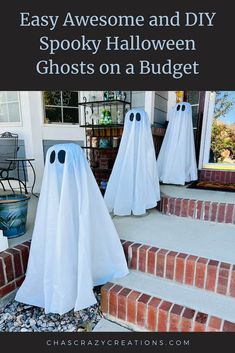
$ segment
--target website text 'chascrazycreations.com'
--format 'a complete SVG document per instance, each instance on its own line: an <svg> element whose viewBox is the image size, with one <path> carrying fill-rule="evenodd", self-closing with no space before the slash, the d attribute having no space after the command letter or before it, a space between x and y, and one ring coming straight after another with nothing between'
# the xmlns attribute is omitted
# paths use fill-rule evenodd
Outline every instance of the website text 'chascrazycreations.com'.
<svg viewBox="0 0 235 353"><path fill-rule="evenodd" d="M152 339L110 339L104 340L106 339L70 339L66 340L54 339L47 339L46 342L46 346L50 347L69 346L77 346L81 347L90 346L97 346L101 347L108 346L113 346L113 347L117 346L121 347L136 346L134 347L141 346L145 347L150 346L190 346L190 339L160 339L156 340Z"/></svg>

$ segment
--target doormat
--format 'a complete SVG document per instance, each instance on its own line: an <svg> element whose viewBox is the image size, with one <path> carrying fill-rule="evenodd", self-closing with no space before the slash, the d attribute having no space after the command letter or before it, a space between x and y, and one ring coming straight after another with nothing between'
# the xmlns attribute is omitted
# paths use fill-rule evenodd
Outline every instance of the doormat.
<svg viewBox="0 0 235 353"><path fill-rule="evenodd" d="M194 181L194 182L188 185L187 188L198 189L211 190L220 191L235 192L235 185L234 183L228 184L224 184L219 182L201 181Z"/></svg>

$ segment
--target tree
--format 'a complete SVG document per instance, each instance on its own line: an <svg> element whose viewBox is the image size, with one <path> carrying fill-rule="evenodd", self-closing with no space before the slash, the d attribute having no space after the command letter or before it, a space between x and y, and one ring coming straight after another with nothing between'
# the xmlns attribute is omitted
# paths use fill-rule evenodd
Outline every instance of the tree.
<svg viewBox="0 0 235 353"><path fill-rule="evenodd" d="M231 98L230 92L224 91L216 91L215 108L214 113L214 117L212 117L216 120L223 117L230 111L234 104L235 103L233 98Z"/></svg>
<svg viewBox="0 0 235 353"><path fill-rule="evenodd" d="M234 133L233 129L220 121L216 120L213 122L212 129L211 148L214 154L214 158L215 162L223 162L224 156L223 158L222 153L226 150L232 151L231 152L231 160L235 150L235 144Z"/></svg>
<svg viewBox="0 0 235 353"><path fill-rule="evenodd" d="M212 128L211 145L211 149L214 155L214 162L223 162L224 158L222 154L226 150L231 151L231 163L234 153L235 155L235 134L234 125L231 126L227 125L220 120L223 117L233 108L235 102L233 98L231 97L230 92L222 91L217 91L216 94L215 107Z"/></svg>
<svg viewBox="0 0 235 353"><path fill-rule="evenodd" d="M222 91L217 91L216 94L214 114L212 126L211 143L211 149L214 155L214 162L223 162L224 158L223 155L225 150L231 151L230 155L231 163L235 152L235 135L234 126L227 125L220 120L223 117L233 108L234 104L234 100L231 96L230 92Z"/></svg>

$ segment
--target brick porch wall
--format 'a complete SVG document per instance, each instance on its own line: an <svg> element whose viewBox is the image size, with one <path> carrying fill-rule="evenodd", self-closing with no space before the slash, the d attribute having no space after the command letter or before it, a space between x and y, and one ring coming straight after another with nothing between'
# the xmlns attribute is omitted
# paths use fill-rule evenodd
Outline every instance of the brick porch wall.
<svg viewBox="0 0 235 353"><path fill-rule="evenodd" d="M200 181L204 181L219 182L225 184L235 183L235 171L229 171L215 170L201 169L203 170L199 170L199 179Z"/></svg>
<svg viewBox="0 0 235 353"><path fill-rule="evenodd" d="M27 266L30 246L30 242L28 241L11 248L10 248L0 253L0 298L1 298L13 291L21 285L25 277Z"/></svg>

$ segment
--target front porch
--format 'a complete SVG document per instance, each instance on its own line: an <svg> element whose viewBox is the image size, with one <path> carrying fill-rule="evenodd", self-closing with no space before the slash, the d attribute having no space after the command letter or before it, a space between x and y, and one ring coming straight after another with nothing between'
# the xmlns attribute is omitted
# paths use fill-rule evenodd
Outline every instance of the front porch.
<svg viewBox="0 0 235 353"><path fill-rule="evenodd" d="M200 330L235 331L235 324L235 258L234 252L235 244L234 228L235 218L235 204L234 193L190 189L180 186L161 185L161 201L158 209L150 210L148 216L136 217L112 217L123 245L130 270L130 274L124 278L103 287L101 298L102 313L106 318L132 330L164 330L168 331L177 330ZM14 292L23 280L26 267L38 199L31 195L27 224L27 232L24 236L9 240L9 249L1 253L1 262L4 282L1 286L0 293L2 298ZM157 319L162 312L158 307L157 303L170 303L164 312L167 318L164 326L157 326ZM176 309L180 310L180 314L175 314L178 324L172 324L171 317ZM212 222L210 218L214 205L217 205L217 216ZM229 223L225 212L232 207L232 213ZM129 317L128 306L134 310L135 318ZM95 330L108 330L103 322ZM186 209L186 205L190 205L191 200L194 205L194 213L190 208ZM189 319L183 317L190 311L194 315ZM199 316L203 314L204 322L197 322ZM225 205L223 209L223 221L221 221L221 205ZM24 267L19 272L18 266ZM138 293L136 298L133 293ZM186 326L184 320L188 321Z"/></svg>
<svg viewBox="0 0 235 353"><path fill-rule="evenodd" d="M172 247L176 246L183 249L188 243L192 250L203 250L202 242L208 251L212 251L206 246L213 243L212 239L222 240L218 245L219 257L222 252L232 255L233 243L235 246L235 237L232 235L234 230L233 225L223 228L224 224L218 225L217 223L227 223L235 224L235 207L233 210L231 222L226 222L225 216L222 222L217 218L214 223L210 222L203 223L203 220L207 220L205 212L205 203L216 204L219 208L219 204L235 206L235 199L234 193L218 191L190 189L185 186L165 185L161 184L161 201L158 205L159 210L151 210L148 216L134 217L122 217L114 216L113 220L121 239L126 239L155 244L155 242L163 242L163 247L168 247L164 243L168 238L168 234L175 232L179 229L176 241L174 244L174 238L169 237L169 242ZM39 199L31 194L28 207L27 224L27 232L22 236L9 239L9 248L30 240L32 236L38 200ZM189 203L190 199L197 203L195 208L198 212L197 204L201 201L204 205L204 211L202 205L201 208L200 218L197 211L194 215L190 212L182 213L185 202ZM181 229L185 225L188 230L195 229L195 237L188 235ZM168 213L164 208L166 199L174 201L174 207L168 207ZM225 246L228 239L232 242L230 247ZM181 200L181 212L179 206L179 200ZM194 222L194 219L201 220L201 222ZM172 217L166 217L165 214L172 215ZM223 234L226 229L226 238ZM132 240L132 234L134 234L134 238ZM217 250L213 248L216 254ZM235 255L232 260L235 261ZM209 229L213 229L212 233Z"/></svg>

